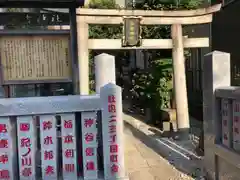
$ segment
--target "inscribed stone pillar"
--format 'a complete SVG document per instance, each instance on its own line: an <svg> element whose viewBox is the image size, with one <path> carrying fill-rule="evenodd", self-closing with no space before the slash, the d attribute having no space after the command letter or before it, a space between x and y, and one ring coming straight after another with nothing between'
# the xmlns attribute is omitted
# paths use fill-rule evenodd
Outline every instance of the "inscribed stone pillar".
<svg viewBox="0 0 240 180"><path fill-rule="evenodd" d="M101 88L100 93L102 112L102 128L103 146L104 168L104 179L108 180L117 179L125 179L126 175L124 163L124 139L123 128L122 103L121 88L113 83L109 83Z"/></svg>
<svg viewBox="0 0 240 180"><path fill-rule="evenodd" d="M220 87L226 86L230 86L231 75L230 74L230 54L228 53L217 51L215 51L206 55L205 55L203 63L203 109L204 131L204 165L209 174L213 175L214 169L217 164L214 153L214 148L215 138L219 131L218 127L216 123L219 116L219 110L215 96L215 90Z"/></svg>

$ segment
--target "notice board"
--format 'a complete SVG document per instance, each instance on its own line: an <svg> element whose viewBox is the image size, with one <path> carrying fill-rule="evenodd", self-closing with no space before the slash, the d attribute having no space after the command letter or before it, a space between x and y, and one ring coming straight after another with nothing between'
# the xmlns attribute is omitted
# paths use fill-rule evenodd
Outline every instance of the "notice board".
<svg viewBox="0 0 240 180"><path fill-rule="evenodd" d="M50 82L58 82L70 80L72 75L72 66L70 58L69 37L68 35L23 35L19 36L15 35L13 36L4 36L0 37L0 58L2 73L2 78L3 84L16 84L27 83Z"/></svg>

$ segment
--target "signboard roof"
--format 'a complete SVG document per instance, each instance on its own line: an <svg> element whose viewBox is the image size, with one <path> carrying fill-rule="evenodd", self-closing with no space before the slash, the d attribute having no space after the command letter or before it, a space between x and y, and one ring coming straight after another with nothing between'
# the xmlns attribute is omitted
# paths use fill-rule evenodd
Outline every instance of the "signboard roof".
<svg viewBox="0 0 240 180"><path fill-rule="evenodd" d="M13 7L34 8L49 8L66 8L75 7L79 7L84 5L84 0L0 0L0 7Z"/></svg>

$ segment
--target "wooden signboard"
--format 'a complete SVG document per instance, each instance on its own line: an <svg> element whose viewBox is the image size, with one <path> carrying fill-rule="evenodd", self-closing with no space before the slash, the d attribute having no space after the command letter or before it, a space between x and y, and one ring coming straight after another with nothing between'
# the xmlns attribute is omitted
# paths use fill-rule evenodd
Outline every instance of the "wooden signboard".
<svg viewBox="0 0 240 180"><path fill-rule="evenodd" d="M134 18L125 18L124 21L124 28L122 45L123 47L127 47L140 46L141 44L141 33L140 22L141 20L142 19L133 17Z"/></svg>
<svg viewBox="0 0 240 180"><path fill-rule="evenodd" d="M23 36L4 36L0 38L0 56L3 78L3 84L19 84L23 83L52 82L70 81L72 76L69 43L69 36L65 35L34 35L32 36L27 35Z"/></svg>

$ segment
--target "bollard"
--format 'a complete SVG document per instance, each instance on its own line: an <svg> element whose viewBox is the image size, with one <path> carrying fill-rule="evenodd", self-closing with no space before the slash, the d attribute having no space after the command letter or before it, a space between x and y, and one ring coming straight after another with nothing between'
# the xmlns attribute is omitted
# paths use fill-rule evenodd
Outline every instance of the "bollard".
<svg viewBox="0 0 240 180"><path fill-rule="evenodd" d="M95 69L95 89L97 94L100 93L100 88L105 85L109 83L111 83L116 84L116 80L115 65L115 57L111 55L104 53L101 54L94 57Z"/></svg>

